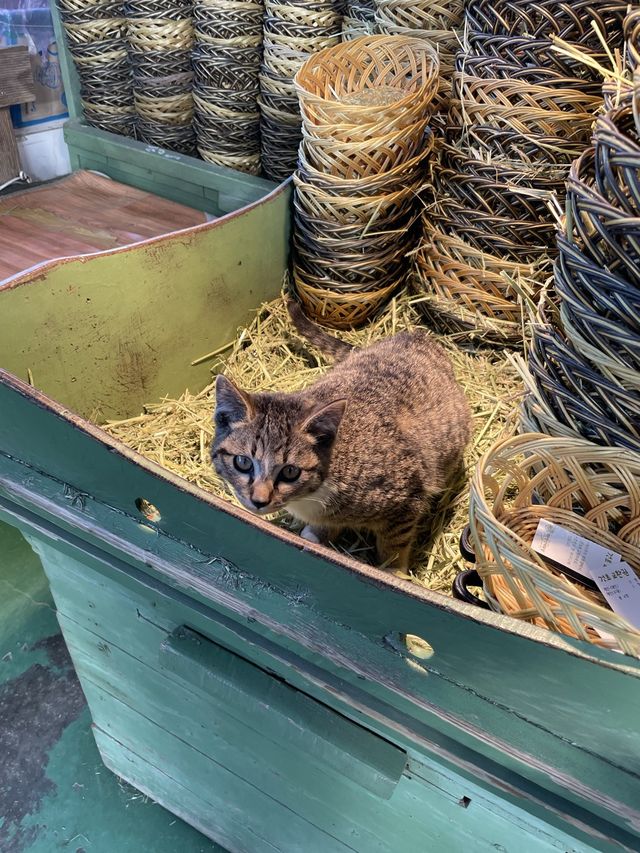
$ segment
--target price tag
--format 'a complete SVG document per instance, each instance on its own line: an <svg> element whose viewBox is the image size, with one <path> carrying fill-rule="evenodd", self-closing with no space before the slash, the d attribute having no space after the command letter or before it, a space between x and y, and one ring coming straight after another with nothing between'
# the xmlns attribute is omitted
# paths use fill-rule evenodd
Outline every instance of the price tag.
<svg viewBox="0 0 640 853"><path fill-rule="evenodd" d="M531 547L541 556L566 567L570 571L594 581L611 608L636 628L640 628L640 580L631 566L624 562L618 553L578 535L546 519L540 519Z"/></svg>

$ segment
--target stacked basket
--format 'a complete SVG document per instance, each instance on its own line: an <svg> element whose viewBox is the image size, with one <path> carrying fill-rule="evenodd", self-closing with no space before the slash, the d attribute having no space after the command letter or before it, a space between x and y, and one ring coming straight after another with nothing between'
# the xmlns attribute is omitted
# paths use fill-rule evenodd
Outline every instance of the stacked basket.
<svg viewBox="0 0 640 853"><path fill-rule="evenodd" d="M298 147L301 139L301 119L293 78L310 55L338 43L340 38L341 17L331 0L266 0L263 29L264 41L263 62L260 72L260 131L262 164L265 175L276 182L286 180L296 168Z"/></svg>
<svg viewBox="0 0 640 853"><path fill-rule="evenodd" d="M344 41L375 33L376 28L375 17L376 11L375 0L349 0L346 7L342 22L342 40Z"/></svg>
<svg viewBox="0 0 640 853"><path fill-rule="evenodd" d="M562 195L570 163L587 145L594 115L602 103L600 76L590 65L554 52L550 36L558 32L595 60L603 60L599 38L591 26L591 17L602 10L600 26L605 27L612 49L621 46L624 4L607 2L563 4L517 0L472 0L465 9L468 43L456 60L446 137L434 175L435 203L424 213L424 237L416 258L416 282L426 314L448 330L469 332L491 341L518 343L522 337L523 322L548 269L546 258L553 241L555 198Z"/></svg>
<svg viewBox="0 0 640 853"><path fill-rule="evenodd" d="M416 194L423 182L432 136L427 126L432 101L439 85L437 53L423 40L398 36L365 36L322 51L310 59L297 74L295 81L300 100L304 138L300 148L299 167L295 175L294 284L308 312L319 322L338 328L360 325L376 312L406 280L407 254L412 244L412 226L416 216Z"/></svg>
<svg viewBox="0 0 640 853"><path fill-rule="evenodd" d="M524 404L523 426L556 435L583 436L597 443L640 450L640 71L636 71L634 90L625 102L597 119L592 146L573 164L568 182L566 225L558 237L559 256L555 271L556 305L547 306L547 314L535 328L526 377L530 392Z"/></svg>
<svg viewBox="0 0 640 853"><path fill-rule="evenodd" d="M133 83L136 117L136 131L138 138L145 142L188 154L194 151L191 51L193 43L193 32L191 0L125 0L125 12L131 65L133 70Z"/></svg>
<svg viewBox="0 0 640 853"><path fill-rule="evenodd" d="M127 54L126 25L121 2L74 0L59 0L60 15L66 34L69 51L74 60L80 82L80 92L85 119L90 124L101 129L127 136L134 135L134 108L131 73Z"/></svg>
<svg viewBox="0 0 640 853"><path fill-rule="evenodd" d="M260 116L258 104L260 63L262 52L262 32L264 7L261 0L194 0L195 47L193 52L195 125L198 151L202 158L211 163L232 168L252 174L260 174Z"/></svg>

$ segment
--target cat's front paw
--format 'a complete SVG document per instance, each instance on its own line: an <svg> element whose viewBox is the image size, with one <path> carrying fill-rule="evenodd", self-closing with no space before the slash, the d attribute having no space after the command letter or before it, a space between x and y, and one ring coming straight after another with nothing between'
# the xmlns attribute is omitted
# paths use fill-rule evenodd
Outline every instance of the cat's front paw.
<svg viewBox="0 0 640 853"><path fill-rule="evenodd" d="M311 525L306 525L300 533L300 536L307 541L317 544L321 544L321 532L316 528Z"/></svg>

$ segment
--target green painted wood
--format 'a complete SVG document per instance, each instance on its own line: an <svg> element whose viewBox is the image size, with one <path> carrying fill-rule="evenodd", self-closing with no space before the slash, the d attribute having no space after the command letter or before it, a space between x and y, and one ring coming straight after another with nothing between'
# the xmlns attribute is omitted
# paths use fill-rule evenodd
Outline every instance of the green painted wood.
<svg viewBox="0 0 640 853"><path fill-rule="evenodd" d="M253 664L182 624L169 634L160 645L160 666L209 694L220 694L228 705L246 709L256 707L265 727L277 730L282 741L305 745L309 758L328 765L373 793L387 799L392 795L406 765L406 753L383 739L355 724Z"/></svg>
<svg viewBox="0 0 640 853"><path fill-rule="evenodd" d="M82 115L82 110L80 92L80 81L72 59L66 44L66 36L61 21L57 4L51 3L49 7L53 23L57 46L58 60L60 66L63 82L65 97L70 118L76 118ZM72 156L72 169L79 168L74 165Z"/></svg>
<svg viewBox="0 0 640 853"><path fill-rule="evenodd" d="M91 683L170 731L179 733L189 744L308 819L330 827L335 835L363 852L431 849L435 840L449 839L464 849L462 840L473 837L482 850L511 841L519 833L528 833L530 852L538 849L583 850L590 849L561 834L551 835L546 828L520 811L506 809L495 798L487 800L479 787L452 775L444 775L437 765L412 758L390 802L383 802L336 772L329 772L290 744L272 740L273 728L267 725L255 731L244 717L232 717L223 703L214 702L200 690L189 694L167 675L140 662L135 656L83 628L65 616L61 618L74 663L84 683ZM94 713L100 717L103 712L99 706ZM425 821L426 812L434 816ZM472 812L465 811L473 803Z"/></svg>
<svg viewBox="0 0 640 853"><path fill-rule="evenodd" d="M491 748L492 731L509 731L509 715L501 708L491 717L484 716L481 700L471 709L464 690L442 692L443 685L434 683L432 670L427 683L433 689L433 698L461 712L480 711L479 719L488 721L481 743L453 721L443 726L441 717L420 714L409 702L399 700L398 690L393 697L397 708L376 700L376 684L361 681L361 673L354 674L350 685L344 666L330 667L325 659L321 672L306 660L283 652L283 635L277 636L279 647L255 635L258 607L246 610L245 619L252 629L247 631L208 609L201 609L192 598L168 591L140 573L134 578L125 565L119 570L113 561L64 545L65 538L57 528L54 534L55 551L43 544L47 538L46 528L38 529L38 551L47 554L47 566L59 611L69 613L112 643L135 649L138 656L157 661L157 650L162 638L157 635L158 625L169 633L189 616L197 630L254 659L305 692L330 701L338 710L405 748L433 757L504 798L505 802L527 810L583 840L590 838L599 850L619 849L613 839L633 850L638 843L574 803L581 800L570 786L549 797L550 779L536 767L539 745L548 749L544 736L529 727L531 758L525 768L512 753ZM626 792L624 775L612 774L607 764L573 750L576 779L600 780L615 786L609 793L634 798L633 782ZM258 606L262 611L269 609L269 596L263 596ZM415 685L408 676L405 683L405 697ZM342 655L337 648L334 624L332 655ZM558 753L563 752L563 743L554 741ZM239 578L230 578L232 587L237 589ZM384 658L380 657L380 671L384 670ZM401 671L414 673L401 663ZM592 813L600 804L593 800ZM81 556L78 563L71 555Z"/></svg>
<svg viewBox="0 0 640 853"><path fill-rule="evenodd" d="M177 200L188 199L201 199L194 205L217 216L232 212L261 199L277 187L273 182L233 170L215 166L194 158L94 128L84 124L81 119L72 119L64 125L65 140L74 157L74 168L91 168L142 189L149 189L151 182L156 182L156 193ZM206 202L204 193L207 189Z"/></svg>
<svg viewBox="0 0 640 853"><path fill-rule="evenodd" d="M221 337L230 342L235 336L237 327L249 319L253 306L278 295L288 258L289 191L285 186L250 207L222 219L128 247L38 267L37 274L25 274L0 287L0 364L25 379L30 368L35 382L71 409L103 418L138 415L145 403L168 394L180 395L187 385L195 390L211 381L210 362L191 368L190 362L214 349ZM252 234L260 234L260 240L247 239Z"/></svg>

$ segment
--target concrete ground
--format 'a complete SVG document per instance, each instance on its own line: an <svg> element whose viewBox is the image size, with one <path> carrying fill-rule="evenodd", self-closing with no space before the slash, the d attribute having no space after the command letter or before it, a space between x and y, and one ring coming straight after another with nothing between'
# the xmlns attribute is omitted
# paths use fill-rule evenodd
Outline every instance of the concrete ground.
<svg viewBox="0 0 640 853"><path fill-rule="evenodd" d="M103 766L91 732L91 717L58 626L47 582L38 559L17 531L0 522L0 852L5 853L135 853L145 849L157 853L224 853L221 848L119 779Z"/></svg>

